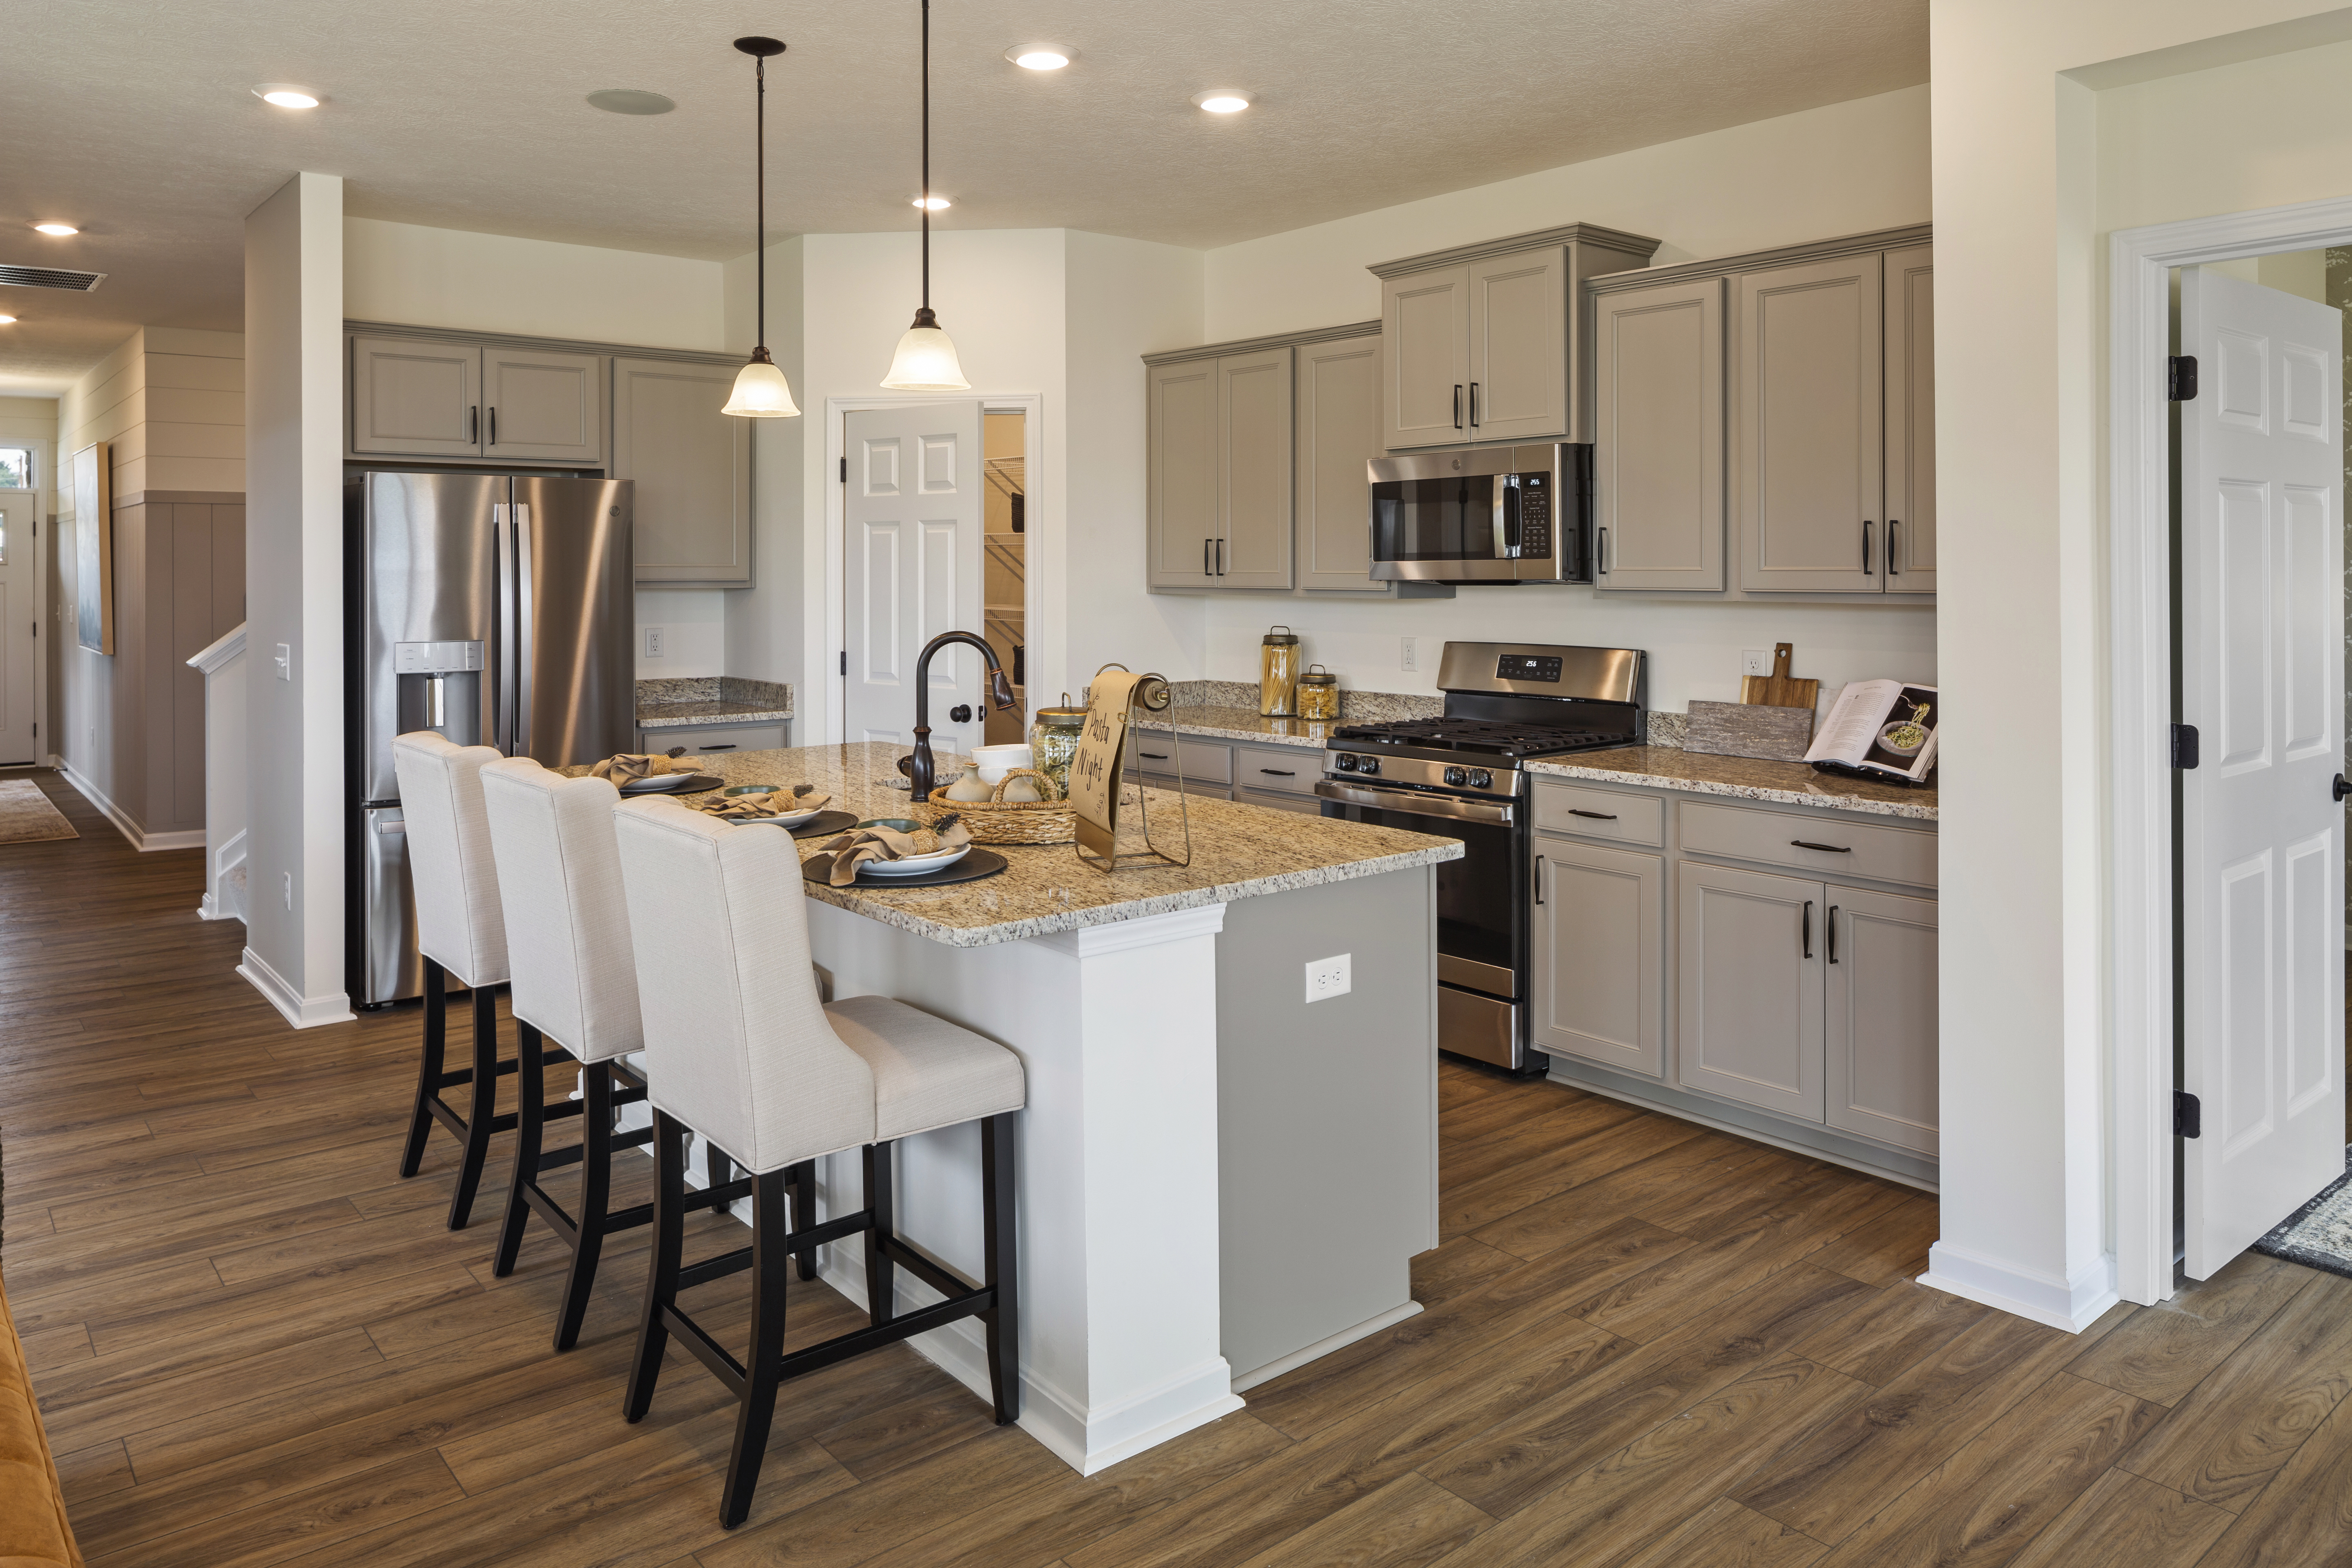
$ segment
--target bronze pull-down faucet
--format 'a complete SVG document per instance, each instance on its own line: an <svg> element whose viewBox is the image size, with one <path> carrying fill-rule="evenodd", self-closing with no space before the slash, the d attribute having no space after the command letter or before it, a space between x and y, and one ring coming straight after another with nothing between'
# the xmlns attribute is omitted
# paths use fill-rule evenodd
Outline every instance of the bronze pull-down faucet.
<svg viewBox="0 0 2352 1568"><path fill-rule="evenodd" d="M972 647L982 654L988 672L990 699L1000 711L1011 710L1016 706L1011 685L991 646L976 634L953 629L932 638L919 653L915 670L916 712L913 753L900 764L910 779L912 804L927 803L935 784L935 763L929 742L928 669L934 655L947 646L960 643Z"/></svg>

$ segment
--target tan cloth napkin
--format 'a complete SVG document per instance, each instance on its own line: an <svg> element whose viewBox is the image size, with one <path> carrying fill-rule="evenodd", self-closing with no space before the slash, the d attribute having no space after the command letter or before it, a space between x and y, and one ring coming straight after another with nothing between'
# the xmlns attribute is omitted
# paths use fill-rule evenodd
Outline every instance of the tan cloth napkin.
<svg viewBox="0 0 2352 1568"><path fill-rule="evenodd" d="M596 763L590 768L590 775L606 780L615 784L674 773L689 773L698 770L693 763L680 760L685 749L679 746L666 753L650 754L621 753Z"/></svg>
<svg viewBox="0 0 2352 1568"><path fill-rule="evenodd" d="M837 836L817 847L833 853L829 879L832 886L848 886L856 880L858 866L866 860L891 860L968 846L972 838L958 816L950 813L936 821L930 829L913 836L883 827L860 828Z"/></svg>
<svg viewBox="0 0 2352 1568"><path fill-rule="evenodd" d="M815 792L813 785L803 784L771 792L730 796L719 791L694 804L697 809L723 820L733 822L752 822L822 809L830 800L830 795Z"/></svg>

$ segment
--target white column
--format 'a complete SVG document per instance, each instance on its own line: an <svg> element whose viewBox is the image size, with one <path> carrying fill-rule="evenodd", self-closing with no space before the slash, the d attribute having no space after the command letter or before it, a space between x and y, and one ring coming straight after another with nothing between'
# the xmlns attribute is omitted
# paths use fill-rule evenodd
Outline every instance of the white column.
<svg viewBox="0 0 2352 1568"><path fill-rule="evenodd" d="M950 948L813 900L808 909L814 952L836 997L887 994L1003 1043L1022 1057L1028 1077L1018 1156L1024 1428L1087 1475L1240 1407L1220 1345L1215 950L1222 904L987 948ZM908 1239L971 1279L981 1276L978 1130L967 1125L900 1144L899 1226ZM975 1391L988 1387L978 1327L969 1320L910 1342ZM828 1213L857 1203L857 1155L832 1156L819 1174ZM824 1276L855 1300L866 1300L861 1252L830 1247ZM899 1271L901 1307L939 1299Z"/></svg>

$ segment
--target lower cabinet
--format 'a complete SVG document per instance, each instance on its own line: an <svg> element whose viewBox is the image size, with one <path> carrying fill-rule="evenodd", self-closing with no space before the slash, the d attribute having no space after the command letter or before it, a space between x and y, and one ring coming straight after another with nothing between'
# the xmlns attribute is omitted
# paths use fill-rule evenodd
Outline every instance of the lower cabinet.
<svg viewBox="0 0 2352 1568"><path fill-rule="evenodd" d="M1246 803L1298 814L1320 816L1320 803L1316 797L1286 792L1245 788L1238 791L1237 798Z"/></svg>
<svg viewBox="0 0 2352 1568"><path fill-rule="evenodd" d="M736 725L715 725L692 729L663 728L640 731L640 749L648 752L667 752L670 747L684 746L688 754L721 753L732 752L780 749L787 744L788 724L781 722Z"/></svg>
<svg viewBox="0 0 2352 1568"><path fill-rule="evenodd" d="M1539 838L1535 848L1531 1044L1549 1054L1570 1056L1655 1079L1664 1075L1665 925L1665 862L1663 856Z"/></svg>
<svg viewBox="0 0 2352 1568"><path fill-rule="evenodd" d="M1826 1124L1930 1155L1938 1153L1937 1127L1937 906L1935 901L1832 885L1826 888Z"/></svg>

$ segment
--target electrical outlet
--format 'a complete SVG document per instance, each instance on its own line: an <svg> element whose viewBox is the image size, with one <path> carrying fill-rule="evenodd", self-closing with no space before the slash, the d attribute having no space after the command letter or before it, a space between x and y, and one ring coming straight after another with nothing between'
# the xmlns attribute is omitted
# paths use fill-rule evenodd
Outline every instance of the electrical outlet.
<svg viewBox="0 0 2352 1568"><path fill-rule="evenodd" d="M1744 677L1769 677L1772 669L1772 654L1767 650L1744 650L1741 656L1742 664L1741 672Z"/></svg>
<svg viewBox="0 0 2352 1568"><path fill-rule="evenodd" d="M277 678L282 680L290 680L291 650L289 644L278 644L275 650L275 668Z"/></svg>
<svg viewBox="0 0 2352 1568"><path fill-rule="evenodd" d="M649 626L643 629L643 657L647 659L657 659L665 657L664 636L665 628L658 626Z"/></svg>
<svg viewBox="0 0 2352 1568"><path fill-rule="evenodd" d="M289 912L291 909L291 880L290 872L282 873L282 896L284 906Z"/></svg>
<svg viewBox="0 0 2352 1568"><path fill-rule="evenodd" d="M1417 658L1416 638L1412 637L1401 637L1401 670L1412 671L1417 669Z"/></svg>
<svg viewBox="0 0 2352 1568"><path fill-rule="evenodd" d="M1351 988L1350 974L1350 954L1342 954L1305 964L1305 1001L1309 1004L1349 994Z"/></svg>

